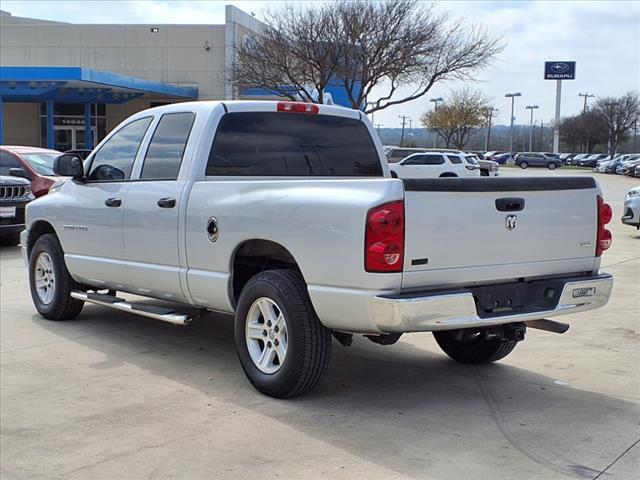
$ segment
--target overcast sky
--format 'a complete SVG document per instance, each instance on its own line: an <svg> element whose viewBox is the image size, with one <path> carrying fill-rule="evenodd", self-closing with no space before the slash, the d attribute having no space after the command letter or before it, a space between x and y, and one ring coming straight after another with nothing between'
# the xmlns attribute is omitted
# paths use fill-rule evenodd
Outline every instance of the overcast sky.
<svg viewBox="0 0 640 480"><path fill-rule="evenodd" d="M599 96L618 96L630 90L640 88L640 1L484 1L480 2L440 1L436 6L470 22L481 21L497 34L503 34L508 45L493 64L478 74L479 81L474 85L488 96L499 110L498 123L508 124L510 104L504 93L518 91L523 95L516 100L515 118L517 123L528 123L529 119L525 105L540 105L533 118L547 122L553 118L555 106L555 81L543 80L543 64L545 60L576 60L576 80L563 82L562 116L578 112L583 104L577 93L589 92ZM91 1L60 1L2 0L1 8L15 15L78 23L224 23L224 4L232 4L260 18L267 5L276 6L281 2L231 1L202 2L186 1ZM400 126L398 115L409 115L416 125L420 117L431 105L427 100L432 97L446 97L455 83L437 84L425 98L376 113L375 122L390 128Z"/></svg>

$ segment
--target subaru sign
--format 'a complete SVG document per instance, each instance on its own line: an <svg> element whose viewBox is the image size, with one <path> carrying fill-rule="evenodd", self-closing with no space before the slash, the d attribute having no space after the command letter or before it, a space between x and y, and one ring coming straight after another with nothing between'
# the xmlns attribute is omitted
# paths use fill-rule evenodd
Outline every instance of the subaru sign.
<svg viewBox="0 0 640 480"><path fill-rule="evenodd" d="M575 79L575 61L552 61L548 62L545 62L545 68L544 79L555 80L571 80Z"/></svg>

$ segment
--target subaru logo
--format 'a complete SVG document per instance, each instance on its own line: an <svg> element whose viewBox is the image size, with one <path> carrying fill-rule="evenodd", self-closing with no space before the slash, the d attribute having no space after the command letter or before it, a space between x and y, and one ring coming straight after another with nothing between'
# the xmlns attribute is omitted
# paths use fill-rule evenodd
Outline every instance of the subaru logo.
<svg viewBox="0 0 640 480"><path fill-rule="evenodd" d="M551 65L551 70L555 73L565 73L569 71L570 69L569 65L565 63L556 63Z"/></svg>
<svg viewBox="0 0 640 480"><path fill-rule="evenodd" d="M515 229L517 225L517 216L515 215L507 215L505 219L505 224L506 228L510 231Z"/></svg>

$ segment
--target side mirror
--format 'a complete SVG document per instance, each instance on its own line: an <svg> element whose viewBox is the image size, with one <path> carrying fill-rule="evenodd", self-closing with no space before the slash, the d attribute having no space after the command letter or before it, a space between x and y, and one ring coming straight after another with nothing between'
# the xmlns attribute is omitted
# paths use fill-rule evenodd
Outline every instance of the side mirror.
<svg viewBox="0 0 640 480"><path fill-rule="evenodd" d="M78 155L71 153L61 155L54 160L53 169L55 175L70 177L77 179L83 179L85 175L84 172L84 166L82 160Z"/></svg>
<svg viewBox="0 0 640 480"><path fill-rule="evenodd" d="M30 176L29 175L23 168L10 168L9 173L10 176L18 177L20 178L24 178L30 180Z"/></svg>

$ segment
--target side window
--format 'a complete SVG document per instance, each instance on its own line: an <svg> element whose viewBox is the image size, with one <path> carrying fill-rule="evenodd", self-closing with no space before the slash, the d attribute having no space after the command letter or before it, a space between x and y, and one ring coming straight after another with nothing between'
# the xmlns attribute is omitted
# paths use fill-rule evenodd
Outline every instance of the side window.
<svg viewBox="0 0 640 480"><path fill-rule="evenodd" d="M461 164L462 162L462 161L459 156L453 155L447 155L447 157L452 164Z"/></svg>
<svg viewBox="0 0 640 480"><path fill-rule="evenodd" d="M424 159L425 155L415 155L404 160L403 165L422 165L426 164Z"/></svg>
<svg viewBox="0 0 640 480"><path fill-rule="evenodd" d="M127 125L114 134L94 155L88 179L95 181L113 181L124 180L129 178L134 161L141 142L151 122L153 117L147 117L132 122Z"/></svg>
<svg viewBox="0 0 640 480"><path fill-rule="evenodd" d="M177 178L184 152L195 118L195 114L191 112L164 114L161 118L151 140L145 158L140 179L173 180Z"/></svg>
<svg viewBox="0 0 640 480"><path fill-rule="evenodd" d="M0 154L0 175L9 176L10 169L15 168L23 168L19 161L17 159L7 152L2 151Z"/></svg>
<svg viewBox="0 0 640 480"><path fill-rule="evenodd" d="M428 155L423 155L423 164L428 165L439 165L444 164L444 158L442 155L438 154L426 154Z"/></svg>

